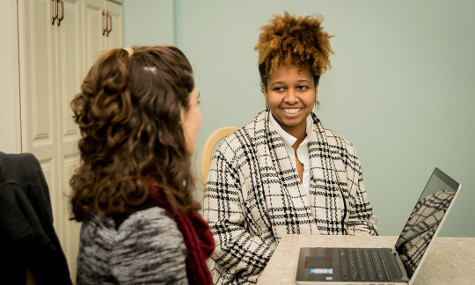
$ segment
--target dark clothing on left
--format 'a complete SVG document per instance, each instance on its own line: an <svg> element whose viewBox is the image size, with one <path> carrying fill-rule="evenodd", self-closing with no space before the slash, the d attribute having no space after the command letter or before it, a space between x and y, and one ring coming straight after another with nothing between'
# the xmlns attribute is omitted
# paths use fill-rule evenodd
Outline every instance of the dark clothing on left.
<svg viewBox="0 0 475 285"><path fill-rule="evenodd" d="M48 187L39 162L33 155L28 153L20 154L7 154L0 152L0 280L0 284L25 284L26 276L26 265L30 269L37 284L72 284L66 259L53 226L53 218L52 209Z"/></svg>

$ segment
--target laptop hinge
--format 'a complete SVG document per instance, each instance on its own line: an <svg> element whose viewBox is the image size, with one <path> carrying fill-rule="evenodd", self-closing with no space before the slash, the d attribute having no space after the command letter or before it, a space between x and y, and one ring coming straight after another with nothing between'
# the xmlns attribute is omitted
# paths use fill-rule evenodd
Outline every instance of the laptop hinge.
<svg viewBox="0 0 475 285"><path fill-rule="evenodd" d="M403 275L401 278L401 280L406 281L406 282L410 280L409 279L407 275L407 273L404 266L403 265L402 261L401 261L399 256L396 250L394 249L392 249L391 252L395 257L397 261L401 271Z"/></svg>

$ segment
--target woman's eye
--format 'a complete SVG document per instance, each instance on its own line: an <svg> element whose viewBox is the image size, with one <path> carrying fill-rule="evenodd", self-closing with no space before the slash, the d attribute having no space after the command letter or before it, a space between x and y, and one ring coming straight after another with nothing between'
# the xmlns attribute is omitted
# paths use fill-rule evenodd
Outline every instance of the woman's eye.
<svg viewBox="0 0 475 285"><path fill-rule="evenodd" d="M298 89L301 90L306 90L309 88L306 86L298 86Z"/></svg>
<svg viewBox="0 0 475 285"><path fill-rule="evenodd" d="M281 92L284 91L284 87L276 87L272 89L277 92Z"/></svg>

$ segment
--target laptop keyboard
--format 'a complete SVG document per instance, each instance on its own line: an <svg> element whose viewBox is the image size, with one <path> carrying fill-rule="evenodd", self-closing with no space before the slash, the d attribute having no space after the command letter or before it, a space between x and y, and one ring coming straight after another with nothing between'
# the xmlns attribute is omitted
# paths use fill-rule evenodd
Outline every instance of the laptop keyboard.
<svg viewBox="0 0 475 285"><path fill-rule="evenodd" d="M388 269L384 260L382 252L377 249L340 249L339 252L341 278L345 281L389 281L390 277Z"/></svg>

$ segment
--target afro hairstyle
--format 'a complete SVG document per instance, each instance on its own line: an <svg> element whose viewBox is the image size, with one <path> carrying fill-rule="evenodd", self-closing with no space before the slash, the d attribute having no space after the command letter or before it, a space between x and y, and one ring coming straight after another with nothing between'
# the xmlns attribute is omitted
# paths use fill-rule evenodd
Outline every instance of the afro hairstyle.
<svg viewBox="0 0 475 285"><path fill-rule="evenodd" d="M285 11L283 15L278 15L270 19L268 23L261 27L262 32L254 49L258 51L259 55L258 63L262 86L264 89L269 75L282 66L296 65L301 69L308 67L314 76L316 85L321 74L331 67L329 56L334 53L330 44L330 40L333 36L324 31L322 25L323 17L319 15L299 17L294 16Z"/></svg>

